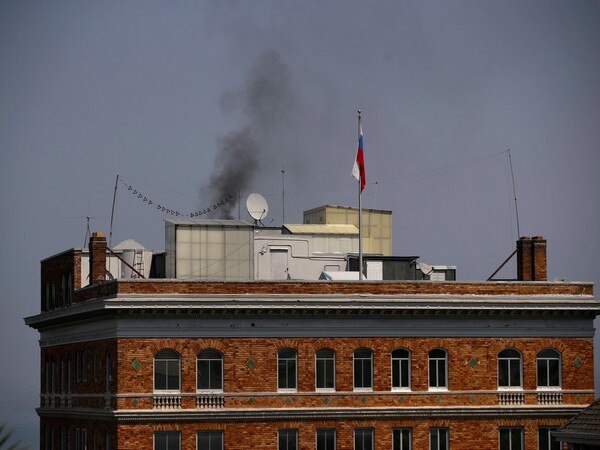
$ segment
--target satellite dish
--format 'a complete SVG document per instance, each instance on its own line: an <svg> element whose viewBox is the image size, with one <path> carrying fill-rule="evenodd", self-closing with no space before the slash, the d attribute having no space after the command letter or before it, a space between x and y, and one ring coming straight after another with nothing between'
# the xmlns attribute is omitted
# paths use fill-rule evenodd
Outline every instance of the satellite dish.
<svg viewBox="0 0 600 450"><path fill-rule="evenodd" d="M250 216L257 221L261 221L267 216L268 212L268 205L266 199L261 195L257 193L253 193L248 196L246 203L247 210Z"/></svg>
<svg viewBox="0 0 600 450"><path fill-rule="evenodd" d="M430 265L423 262L419 262L419 267L421 271L422 271L425 276L430 275L434 270L434 268Z"/></svg>

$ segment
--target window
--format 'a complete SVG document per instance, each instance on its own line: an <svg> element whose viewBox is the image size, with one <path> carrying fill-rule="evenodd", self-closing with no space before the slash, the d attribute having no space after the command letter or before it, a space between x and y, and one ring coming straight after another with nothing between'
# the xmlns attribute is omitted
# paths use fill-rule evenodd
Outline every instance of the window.
<svg viewBox="0 0 600 450"><path fill-rule="evenodd" d="M68 434L68 429L65 425L61 426L60 448L62 450L67 450Z"/></svg>
<svg viewBox="0 0 600 450"><path fill-rule="evenodd" d="M297 450L298 445L297 441L298 437L298 433L296 429L280 429L278 432L278 450Z"/></svg>
<svg viewBox="0 0 600 450"><path fill-rule="evenodd" d="M321 349L316 352L316 390L335 390L335 351L328 349Z"/></svg>
<svg viewBox="0 0 600 450"><path fill-rule="evenodd" d="M87 382L87 351L84 350L82 353L82 380L83 382Z"/></svg>
<svg viewBox="0 0 600 450"><path fill-rule="evenodd" d="M373 387L373 352L369 349L364 348L362 349L358 349L354 351L354 390L366 390L371 391Z"/></svg>
<svg viewBox="0 0 600 450"><path fill-rule="evenodd" d="M75 450L87 450L87 431L86 429L82 429L76 428L75 433Z"/></svg>
<svg viewBox="0 0 600 450"><path fill-rule="evenodd" d="M560 450L561 448L560 444L552 434L551 436L551 432L556 430L556 427L541 427L538 431L538 450Z"/></svg>
<svg viewBox="0 0 600 450"><path fill-rule="evenodd" d="M430 450L449 450L449 433L447 428L430 428Z"/></svg>
<svg viewBox="0 0 600 450"><path fill-rule="evenodd" d="M336 429L317 429L317 450L336 450Z"/></svg>
<svg viewBox="0 0 600 450"><path fill-rule="evenodd" d="M45 449L48 450L54 450L54 427L50 426L46 426L45 431Z"/></svg>
<svg viewBox="0 0 600 450"><path fill-rule="evenodd" d="M81 353L82 352L78 351L76 353L76 381L79 383L81 380Z"/></svg>
<svg viewBox="0 0 600 450"><path fill-rule="evenodd" d="M557 351L550 349L544 349L537 354L537 384L538 388L561 388L561 360L560 355Z"/></svg>
<svg viewBox="0 0 600 450"><path fill-rule="evenodd" d="M374 446L373 439L373 429L358 428L356 430L355 428L354 439L355 442L354 447L355 450L373 450Z"/></svg>
<svg viewBox="0 0 600 450"><path fill-rule="evenodd" d="M154 360L154 391L180 391L180 357L174 350L162 350L156 354Z"/></svg>
<svg viewBox="0 0 600 450"><path fill-rule="evenodd" d="M66 390L66 380L67 374L65 357L61 358L61 386L60 390L62 394L65 394Z"/></svg>
<svg viewBox="0 0 600 450"><path fill-rule="evenodd" d="M167 432L154 432L154 450L180 450L181 439L181 435L179 431L171 431Z"/></svg>
<svg viewBox="0 0 600 450"><path fill-rule="evenodd" d="M411 429L404 428L406 429L393 429L393 450L410 450L412 447L412 442Z"/></svg>
<svg viewBox="0 0 600 450"><path fill-rule="evenodd" d="M523 428L500 428L499 433L499 450L523 450Z"/></svg>
<svg viewBox="0 0 600 450"><path fill-rule="evenodd" d="M105 435L105 450L111 450L111 436L109 432L106 432Z"/></svg>
<svg viewBox="0 0 600 450"><path fill-rule="evenodd" d="M67 288L66 283L66 279L64 273L61 278L61 305L62 307L66 306L66 296L67 298L66 290Z"/></svg>
<svg viewBox="0 0 600 450"><path fill-rule="evenodd" d="M98 360L99 356L99 352L95 349L94 348L93 355L93 376L94 382L98 382L99 362Z"/></svg>
<svg viewBox="0 0 600 450"><path fill-rule="evenodd" d="M517 351L513 349L508 349L501 351L498 355L498 386L502 388L521 388L522 384L521 363L521 354Z"/></svg>
<svg viewBox="0 0 600 450"><path fill-rule="evenodd" d="M405 390L410 389L410 352L405 349L397 349L392 352L392 389L401 390Z"/></svg>
<svg viewBox="0 0 600 450"><path fill-rule="evenodd" d="M297 354L295 350L291 349L283 349L278 352L278 390L297 390Z"/></svg>
<svg viewBox="0 0 600 450"><path fill-rule="evenodd" d="M222 356L218 351L212 350L205 350L197 355L197 389L200 390L223 391L223 360Z"/></svg>
<svg viewBox="0 0 600 450"><path fill-rule="evenodd" d="M197 450L223 450L223 431L199 431L197 437Z"/></svg>
<svg viewBox="0 0 600 450"><path fill-rule="evenodd" d="M447 389L447 352L442 349L434 349L429 352L429 389L438 389L443 390Z"/></svg>
<svg viewBox="0 0 600 450"><path fill-rule="evenodd" d="M71 304L72 299L73 285L72 273L69 272L67 279L67 289L66 304L67 306Z"/></svg>

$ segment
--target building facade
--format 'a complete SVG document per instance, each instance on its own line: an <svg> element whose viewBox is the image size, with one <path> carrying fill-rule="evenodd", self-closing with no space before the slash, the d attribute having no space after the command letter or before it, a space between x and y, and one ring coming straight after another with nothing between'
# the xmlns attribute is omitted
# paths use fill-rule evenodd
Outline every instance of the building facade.
<svg viewBox="0 0 600 450"><path fill-rule="evenodd" d="M42 449L127 449L184 450L263 449L267 450L332 449L454 450L475 448L508 450L560 448L551 433L594 401L593 362L593 320L600 310L591 283L532 281L546 279L545 241L538 237L519 244L519 282L381 281L377 282L285 281L245 281L154 279L106 280L106 239L96 232L89 242L89 286L80 287L81 260L79 251L67 251L42 262L41 314L26 318L26 323L40 331L41 363L41 401L39 409Z"/></svg>

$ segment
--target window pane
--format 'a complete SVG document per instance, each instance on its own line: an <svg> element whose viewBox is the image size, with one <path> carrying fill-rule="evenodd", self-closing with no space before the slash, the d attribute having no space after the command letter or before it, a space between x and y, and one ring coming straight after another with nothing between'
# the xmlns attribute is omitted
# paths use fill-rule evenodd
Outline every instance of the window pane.
<svg viewBox="0 0 600 450"><path fill-rule="evenodd" d="M439 448L438 435L438 430L432 430L430 433L430 449L433 450L438 450Z"/></svg>
<svg viewBox="0 0 600 450"><path fill-rule="evenodd" d="M334 358L334 353L332 350L326 349L322 349L316 352L317 359L318 358Z"/></svg>
<svg viewBox="0 0 600 450"><path fill-rule="evenodd" d="M361 360L355 358L354 363L354 387L363 387L363 377Z"/></svg>
<svg viewBox="0 0 600 450"><path fill-rule="evenodd" d="M316 364L316 365L317 388L325 388L325 364L324 360L317 359Z"/></svg>
<svg viewBox="0 0 600 450"><path fill-rule="evenodd" d="M287 386L286 366L285 361L280 360L278 363L278 388L286 388Z"/></svg>
<svg viewBox="0 0 600 450"><path fill-rule="evenodd" d="M397 429L393 431L393 450L410 450L410 429Z"/></svg>
<svg viewBox="0 0 600 450"><path fill-rule="evenodd" d="M436 387L437 373L437 368L436 361L434 360L430 360L429 363L429 386L432 387Z"/></svg>
<svg viewBox="0 0 600 450"><path fill-rule="evenodd" d="M549 359L549 385L552 386L560 386L560 379L559 375L560 371L559 366L559 360L555 359L551 359L550 361Z"/></svg>
<svg viewBox="0 0 600 450"><path fill-rule="evenodd" d="M518 429L512 429L511 432L511 443L512 445L511 450L522 450L522 430Z"/></svg>
<svg viewBox="0 0 600 450"><path fill-rule="evenodd" d="M501 429L499 435L500 433L500 450L510 450L510 434L508 429Z"/></svg>
<svg viewBox="0 0 600 450"><path fill-rule="evenodd" d="M335 386L334 364L334 359L330 359L325 362L325 366L326 368L325 372L326 376L325 381L325 385L324 387L333 389Z"/></svg>
<svg viewBox="0 0 600 450"><path fill-rule="evenodd" d="M223 432L219 431L202 431L198 433L198 450L223 450Z"/></svg>
<svg viewBox="0 0 600 450"><path fill-rule="evenodd" d="M396 360L394 360L392 364L392 386L395 387L399 387L401 386L400 379L400 361Z"/></svg>
<svg viewBox="0 0 600 450"><path fill-rule="evenodd" d="M296 450L297 448L296 444L297 438L297 430L279 430L278 445L278 450Z"/></svg>
<svg viewBox="0 0 600 450"><path fill-rule="evenodd" d="M222 365L220 360L212 360L210 366L210 386L209 384L210 389L222 389Z"/></svg>
<svg viewBox="0 0 600 450"><path fill-rule="evenodd" d="M371 388L372 386L372 373L371 360L369 359L363 361L363 387L367 388Z"/></svg>
<svg viewBox="0 0 600 450"><path fill-rule="evenodd" d="M548 382L547 361L545 360L538 360L537 362L538 376L538 386L548 386Z"/></svg>
<svg viewBox="0 0 600 450"><path fill-rule="evenodd" d="M438 387L446 387L446 364L444 360L440 361L438 361Z"/></svg>
<svg viewBox="0 0 600 450"><path fill-rule="evenodd" d="M511 360L510 363L510 386L521 386L520 375L521 371L520 366L521 368L520 360Z"/></svg>
<svg viewBox="0 0 600 450"><path fill-rule="evenodd" d="M209 377L208 362L205 360L197 360L197 374L198 378L197 383L197 389L208 389L209 383Z"/></svg>
<svg viewBox="0 0 600 450"><path fill-rule="evenodd" d="M400 387L409 387L409 361L407 360L402 360L401 363L401 378Z"/></svg>
<svg viewBox="0 0 600 450"><path fill-rule="evenodd" d="M371 351L368 349L359 349L354 351L354 357L357 358L370 358L371 356Z"/></svg>
<svg viewBox="0 0 600 450"><path fill-rule="evenodd" d="M289 360L287 366L287 387L290 388L296 388L296 361L294 360Z"/></svg>
<svg viewBox="0 0 600 450"><path fill-rule="evenodd" d="M429 357L432 358L445 358L446 354L444 350L440 349L434 349L429 352Z"/></svg>
<svg viewBox="0 0 600 450"><path fill-rule="evenodd" d="M159 390L163 390L167 389L167 370L166 365L167 365L165 361L155 361L155 389Z"/></svg>
<svg viewBox="0 0 600 450"><path fill-rule="evenodd" d="M538 432L538 436L539 448L541 450L550 450L549 443L549 437L548 428L540 428Z"/></svg>
<svg viewBox="0 0 600 450"><path fill-rule="evenodd" d="M167 374L168 378L167 385L167 389L172 390L179 390L179 361L168 360L167 363L168 367L167 368Z"/></svg>
<svg viewBox="0 0 600 450"><path fill-rule="evenodd" d="M501 358L498 362L498 385L501 386L508 386L508 361Z"/></svg>

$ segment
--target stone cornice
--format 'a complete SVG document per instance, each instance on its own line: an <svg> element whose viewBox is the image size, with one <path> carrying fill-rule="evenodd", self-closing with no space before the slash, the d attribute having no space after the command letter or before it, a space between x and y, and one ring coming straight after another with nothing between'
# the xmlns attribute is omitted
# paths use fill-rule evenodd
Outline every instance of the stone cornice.
<svg viewBox="0 0 600 450"><path fill-rule="evenodd" d="M73 418L111 420L122 422L203 421L285 421L308 420L358 420L393 419L404 420L408 419L493 418L501 417L506 419L525 418L548 418L552 417L569 418L580 412L584 407L563 406L557 407L527 406L523 407L431 407L409 408L323 408L261 409L192 410L126 410L106 411L90 409L71 409L37 408L37 412L40 417Z"/></svg>

